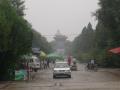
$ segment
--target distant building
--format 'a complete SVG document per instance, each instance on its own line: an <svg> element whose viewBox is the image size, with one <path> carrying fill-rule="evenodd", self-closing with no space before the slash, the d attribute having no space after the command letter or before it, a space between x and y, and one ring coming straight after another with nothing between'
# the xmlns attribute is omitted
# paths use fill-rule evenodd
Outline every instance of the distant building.
<svg viewBox="0 0 120 90"><path fill-rule="evenodd" d="M56 52L61 53L65 53L65 50L66 46L65 46L67 39L67 37L61 34L59 30L58 30L56 34L55 33L54 42L54 47L52 48L54 48Z"/></svg>

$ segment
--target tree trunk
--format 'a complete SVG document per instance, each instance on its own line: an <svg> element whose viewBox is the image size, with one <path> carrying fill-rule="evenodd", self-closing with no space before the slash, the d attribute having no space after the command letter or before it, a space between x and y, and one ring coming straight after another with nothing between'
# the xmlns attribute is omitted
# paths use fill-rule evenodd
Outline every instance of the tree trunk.
<svg viewBox="0 0 120 90"><path fill-rule="evenodd" d="M5 52L4 54L4 52L0 52L0 81L8 81L13 80L15 76L14 71L14 64L13 60L11 60L12 55L11 57L10 54Z"/></svg>

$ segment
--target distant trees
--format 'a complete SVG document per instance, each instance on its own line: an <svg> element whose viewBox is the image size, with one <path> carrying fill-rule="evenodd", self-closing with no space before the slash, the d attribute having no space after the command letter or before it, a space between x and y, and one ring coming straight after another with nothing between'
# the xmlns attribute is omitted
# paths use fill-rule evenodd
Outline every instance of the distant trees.
<svg viewBox="0 0 120 90"><path fill-rule="evenodd" d="M90 22L87 27L84 27L81 34L77 37L75 39L73 42L73 55L74 53L77 58L78 58L82 57L83 53L85 54L86 53L90 53L94 48L94 31Z"/></svg>
<svg viewBox="0 0 120 90"><path fill-rule="evenodd" d="M32 47L34 48L38 47L36 48L40 48L40 50L45 51L43 52L50 53L52 50L52 48L50 44L46 39L45 37L44 37L38 32L34 30L32 30L33 34Z"/></svg>
<svg viewBox="0 0 120 90"><path fill-rule="evenodd" d="M76 37L73 43L73 49L77 58L83 60L84 58L87 59L95 58L97 63L102 66L111 67L120 67L120 63L119 56L120 55L110 54L108 50L110 50L112 48L119 47L120 45L120 9L120 1L118 0L99 0L99 4L100 8L96 11L95 15L98 21L98 23L95 30L90 29L91 25L89 25L89 29L85 27L82 32L78 37Z"/></svg>

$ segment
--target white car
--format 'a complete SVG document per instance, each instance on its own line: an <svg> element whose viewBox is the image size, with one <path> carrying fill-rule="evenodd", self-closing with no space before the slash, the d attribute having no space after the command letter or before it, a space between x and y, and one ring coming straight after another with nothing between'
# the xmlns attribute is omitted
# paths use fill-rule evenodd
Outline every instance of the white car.
<svg viewBox="0 0 120 90"><path fill-rule="evenodd" d="M66 76L70 78L71 78L71 71L69 66L67 62L56 62L53 70L53 78L55 78L59 76Z"/></svg>

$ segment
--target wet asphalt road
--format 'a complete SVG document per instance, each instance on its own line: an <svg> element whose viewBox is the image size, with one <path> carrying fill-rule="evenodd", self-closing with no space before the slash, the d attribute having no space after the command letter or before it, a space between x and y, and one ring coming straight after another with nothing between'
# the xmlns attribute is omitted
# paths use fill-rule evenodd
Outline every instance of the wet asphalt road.
<svg viewBox="0 0 120 90"><path fill-rule="evenodd" d="M53 79L52 76L52 70L50 69L37 72L34 79L28 82L27 81L15 82L10 83L9 85L4 88L0 89L1 90L120 90L120 75L118 71L117 73L111 72L113 70L104 69L100 69L96 72L90 71L86 71L84 68L85 66L81 64L82 65L78 65L78 71L73 71L72 74L72 78L61 78Z"/></svg>

